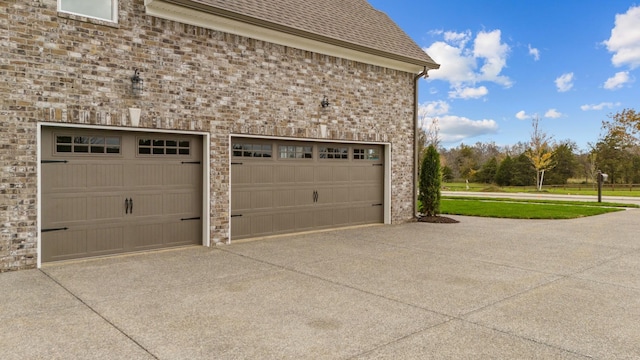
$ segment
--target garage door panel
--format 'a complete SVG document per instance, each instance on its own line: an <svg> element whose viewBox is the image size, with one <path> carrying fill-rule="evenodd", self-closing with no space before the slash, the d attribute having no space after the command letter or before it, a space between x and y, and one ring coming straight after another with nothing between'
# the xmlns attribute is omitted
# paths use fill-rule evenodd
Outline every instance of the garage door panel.
<svg viewBox="0 0 640 360"><path fill-rule="evenodd" d="M253 236L258 236L271 234L273 231L273 216L269 214L264 214L260 215L254 215L251 220L251 232Z"/></svg>
<svg viewBox="0 0 640 360"><path fill-rule="evenodd" d="M133 202L131 213L136 217L141 217L158 215L162 215L165 210L163 203L163 199L164 197L162 192L153 192L155 193L136 194L135 199L132 196ZM162 213L157 213L159 209Z"/></svg>
<svg viewBox="0 0 640 360"><path fill-rule="evenodd" d="M315 183L321 184L322 183L331 183L333 180L333 167L324 165L326 166L319 166L314 169L316 175L315 176Z"/></svg>
<svg viewBox="0 0 640 360"><path fill-rule="evenodd" d="M293 192L295 195L295 205L297 206L308 205L313 203L314 199L314 194L312 188L307 188L309 189L304 189L294 190Z"/></svg>
<svg viewBox="0 0 640 360"><path fill-rule="evenodd" d="M95 220L103 220L101 221L110 220L121 219L124 214L125 208L124 202L125 198L122 194L113 194L111 195L106 195L94 196L88 199L88 219Z"/></svg>
<svg viewBox="0 0 640 360"><path fill-rule="evenodd" d="M233 211L241 211L246 210L251 208L251 193L250 189L245 191L235 191L231 199L231 207Z"/></svg>
<svg viewBox="0 0 640 360"><path fill-rule="evenodd" d="M66 191L68 192L84 190L87 186L87 165L83 164L61 163L50 163L41 165L43 170L48 172L47 181L43 181L43 191L53 191L57 192Z"/></svg>
<svg viewBox="0 0 640 360"><path fill-rule="evenodd" d="M88 165L87 182L86 187L98 190L105 188L121 187L124 186L124 165L120 164L102 164L98 165Z"/></svg>
<svg viewBox="0 0 640 360"><path fill-rule="evenodd" d="M297 183L296 176L296 170L295 166L289 165L277 165L273 164L272 166L276 169L274 176L274 182L278 184L293 183Z"/></svg>
<svg viewBox="0 0 640 360"><path fill-rule="evenodd" d="M193 191L177 190L174 190L163 193L163 215L188 215L199 216L201 209L201 201L199 193L194 193Z"/></svg>
<svg viewBox="0 0 640 360"><path fill-rule="evenodd" d="M124 234L125 228L123 225L118 227L105 227L95 228L87 230L87 252L93 255L99 255L117 253L121 252L125 250L124 242L125 238Z"/></svg>
<svg viewBox="0 0 640 360"><path fill-rule="evenodd" d="M351 201L350 196L350 191L349 187L348 187L342 186L344 187L335 188L331 189L332 203L339 204L345 203L349 203Z"/></svg>
<svg viewBox="0 0 640 360"><path fill-rule="evenodd" d="M295 182L298 183L314 183L315 181L314 177L315 175L315 170L314 166L302 165L300 165L295 167Z"/></svg>
<svg viewBox="0 0 640 360"><path fill-rule="evenodd" d="M295 213L291 212L285 213L277 213L272 215L273 219L273 229L274 233L282 233L291 232L296 230L296 224Z"/></svg>
<svg viewBox="0 0 640 360"><path fill-rule="evenodd" d="M189 220L176 220L176 221L163 224L163 239L162 246L175 246L197 244L199 237L199 230L202 224L201 220L197 219L193 219Z"/></svg>
<svg viewBox="0 0 640 360"><path fill-rule="evenodd" d="M315 219L314 212L310 211L301 211L296 213L295 214L295 229L299 231L307 230L315 228Z"/></svg>
<svg viewBox="0 0 640 360"><path fill-rule="evenodd" d="M277 140L232 138L233 149L240 146L252 146L270 144L271 149L285 149L275 152L276 156L265 159L239 152L234 152L233 163L242 163L242 166L232 166L231 203L232 214L231 223L231 238L235 239L352 225L384 222L384 206L373 207L373 204L383 204L384 192L384 167L378 155L384 151L382 146L367 145L335 144L348 152L340 151L340 158L335 157L335 152L321 150L331 150L324 143L296 142L296 148L313 149L312 153L307 150L303 158L286 149L295 147L288 142ZM266 177L263 182L253 182L258 178L254 175L251 182L244 181L249 168L255 168L261 173L263 165L273 169L273 178ZM372 161L372 154L376 156Z"/></svg>
<svg viewBox="0 0 640 360"><path fill-rule="evenodd" d="M163 180L162 184L165 186L181 187L182 186L190 186L195 183L199 183L201 179L200 164L175 164L173 165L165 165L163 171Z"/></svg>
<svg viewBox="0 0 640 360"><path fill-rule="evenodd" d="M353 182L360 182L369 179L370 175L364 168L359 166L357 167L353 167L349 169L350 181Z"/></svg>
<svg viewBox="0 0 640 360"><path fill-rule="evenodd" d="M334 225L334 218L333 213L334 215L335 210L331 209L320 210L314 211L314 228L323 228L330 227Z"/></svg>
<svg viewBox="0 0 640 360"><path fill-rule="evenodd" d="M82 229L78 230L66 230L46 232L42 234L42 251L41 253L43 261L64 260L76 257L84 254L88 252L87 243L87 233L86 229Z"/></svg>
<svg viewBox="0 0 640 360"><path fill-rule="evenodd" d="M44 210L49 214L45 217L44 217L42 222L44 227L50 224L55 224L63 222L67 223L87 220L87 197L83 194L79 194L73 197L67 196L64 197L60 196L54 197L48 200Z"/></svg>
<svg viewBox="0 0 640 360"><path fill-rule="evenodd" d="M350 218L351 209L347 208L337 208L332 212L333 220L332 222L334 226L344 226L352 224L352 222Z"/></svg>
<svg viewBox="0 0 640 360"><path fill-rule="evenodd" d="M296 192L289 190L273 190L273 207L278 208L289 207L297 205L296 198ZM308 190L307 193L308 196Z"/></svg>
<svg viewBox="0 0 640 360"><path fill-rule="evenodd" d="M264 190L252 192L251 201L251 209L264 209L273 207L273 190Z"/></svg>
<svg viewBox="0 0 640 360"><path fill-rule="evenodd" d="M201 137L180 135L145 133L150 139L173 138L166 141L152 141L165 147L144 153L140 151L137 133L79 128L64 128L42 127L42 134L42 257L43 261L53 261L150 249L188 243L200 243L202 239L202 166ZM117 153L73 153L71 146L62 149L67 152L63 154L54 153L51 143L59 135L67 138L97 138L109 136L120 141ZM190 144L189 155L183 155L168 147L186 143ZM181 221L181 219L198 219L193 221Z"/></svg>
<svg viewBox="0 0 640 360"><path fill-rule="evenodd" d="M274 170L272 166L252 166L251 169L251 184L273 184L273 170Z"/></svg>
<svg viewBox="0 0 640 360"><path fill-rule="evenodd" d="M164 243L163 236L164 232L168 230L164 225L160 225L156 223L137 223L131 227L131 239L127 244L131 247L127 250L142 250L160 247Z"/></svg>
<svg viewBox="0 0 640 360"><path fill-rule="evenodd" d="M231 221L231 233L235 236L239 238L243 238L251 236L251 218L248 216L233 216L232 214Z"/></svg>
<svg viewBox="0 0 640 360"><path fill-rule="evenodd" d="M162 164L137 164L133 166L132 173L136 182L136 186L138 187L163 186L164 176L163 178L164 169Z"/></svg>
<svg viewBox="0 0 640 360"><path fill-rule="evenodd" d="M351 223L356 224L360 224L364 223L366 218L365 211L363 207L354 207L350 209L349 210L349 218Z"/></svg>
<svg viewBox="0 0 640 360"><path fill-rule="evenodd" d="M365 216L365 220L363 220L367 223L374 223L383 222L384 218L384 216L381 205L377 205L379 206L364 206L363 208Z"/></svg>
<svg viewBox="0 0 640 360"><path fill-rule="evenodd" d="M348 166L338 166L333 168L333 173L332 182L335 183L342 183L340 182L348 183L350 180L350 170Z"/></svg>
<svg viewBox="0 0 640 360"><path fill-rule="evenodd" d="M251 171L251 167L239 164L233 164L232 168L231 185L252 184Z"/></svg>

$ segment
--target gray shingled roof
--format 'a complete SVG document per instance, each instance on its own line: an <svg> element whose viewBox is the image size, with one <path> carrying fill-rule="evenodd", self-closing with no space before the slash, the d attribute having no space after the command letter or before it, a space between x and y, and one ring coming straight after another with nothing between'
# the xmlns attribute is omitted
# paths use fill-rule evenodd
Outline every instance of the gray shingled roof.
<svg viewBox="0 0 640 360"><path fill-rule="evenodd" d="M268 28L365 52L430 68L439 67L419 46L384 13L375 9L365 0L164 0L233 19L255 24Z"/></svg>

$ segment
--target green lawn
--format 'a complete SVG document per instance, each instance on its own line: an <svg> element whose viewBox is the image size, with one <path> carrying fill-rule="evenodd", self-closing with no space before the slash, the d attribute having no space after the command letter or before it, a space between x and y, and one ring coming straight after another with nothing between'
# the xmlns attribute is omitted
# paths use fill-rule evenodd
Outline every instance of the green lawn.
<svg viewBox="0 0 640 360"><path fill-rule="evenodd" d="M442 184L443 190L452 191L494 192L510 192L533 193L537 192L535 186L523 186L501 187L493 185L476 183L468 183L469 189L467 189L467 185L463 182L448 182ZM570 184L566 185L544 185L542 191L551 194L578 195L597 195L597 189L594 184ZM619 185L603 184L602 196L621 196L640 197L640 188L638 185L631 187L628 185Z"/></svg>
<svg viewBox="0 0 640 360"><path fill-rule="evenodd" d="M624 207L635 207L632 205L625 204L589 203L554 201L549 201L497 199L460 198L458 197L442 197L440 209L442 214L505 218L528 219L569 219L595 215L624 210Z"/></svg>

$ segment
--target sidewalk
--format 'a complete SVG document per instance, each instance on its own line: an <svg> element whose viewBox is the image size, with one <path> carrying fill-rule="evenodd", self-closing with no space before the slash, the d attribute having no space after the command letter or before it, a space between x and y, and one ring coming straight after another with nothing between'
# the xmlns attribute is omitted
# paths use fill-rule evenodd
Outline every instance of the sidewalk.
<svg viewBox="0 0 640 360"><path fill-rule="evenodd" d="M640 358L640 208L593 217L570 220L519 220L458 217L460 224L437 224L417 223L368 227L280 237L213 248L193 247L45 266L41 269L0 274L0 347L3 359L455 359L625 359Z"/></svg>

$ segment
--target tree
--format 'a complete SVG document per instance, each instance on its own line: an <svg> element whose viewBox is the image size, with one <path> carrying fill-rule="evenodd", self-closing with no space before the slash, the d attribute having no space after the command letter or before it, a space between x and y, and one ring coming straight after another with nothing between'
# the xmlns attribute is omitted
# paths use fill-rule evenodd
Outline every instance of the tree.
<svg viewBox="0 0 640 360"><path fill-rule="evenodd" d="M620 112L609 116L612 120L603 122L603 129L605 129L609 135L611 135L619 139L625 145L640 145L640 113L632 109L624 109Z"/></svg>
<svg viewBox="0 0 640 360"><path fill-rule="evenodd" d="M541 191L544 179L544 173L554 167L553 151L552 151L549 143L551 139L548 135L539 129L539 118L535 117L532 122L532 126L533 128L529 145L531 146L525 153L526 156L531 162L536 171L536 186L538 191Z"/></svg>
<svg viewBox="0 0 640 360"><path fill-rule="evenodd" d="M453 174L453 170L449 167L445 165L441 168L442 170L442 180L446 182L451 181L453 181L454 177Z"/></svg>
<svg viewBox="0 0 640 360"><path fill-rule="evenodd" d="M510 186L512 181L513 173L513 168L514 164L511 156L507 155L504 160L500 164L495 175L495 182L500 186Z"/></svg>
<svg viewBox="0 0 640 360"><path fill-rule="evenodd" d="M627 151L628 145L627 139L623 134L616 131L611 131L596 143L594 150L597 158L597 169L609 175L609 181L614 184L623 182L623 176L625 169L629 164L630 158L629 152Z"/></svg>
<svg viewBox="0 0 640 360"><path fill-rule="evenodd" d="M577 162L576 157L574 154L574 150L577 146L572 142L568 140L556 145L553 151L553 161L555 165L552 172L550 172L546 177L547 183L552 184L566 184L569 178L571 178L576 174Z"/></svg>
<svg viewBox="0 0 640 360"><path fill-rule="evenodd" d="M455 160L460 175L463 179L468 180L472 177L477 169L477 163L475 151L472 147L462 144L461 143L458 154Z"/></svg>
<svg viewBox="0 0 640 360"><path fill-rule="evenodd" d="M493 157L483 164L479 171L476 172L474 181L490 184L495 182L495 178L498 167L498 163L496 157Z"/></svg>
<svg viewBox="0 0 640 360"><path fill-rule="evenodd" d="M440 157L434 145L429 145L423 157L420 169L419 193L418 197L421 203L421 209L418 209L426 216L437 216L440 212L441 184L441 180Z"/></svg>
<svg viewBox="0 0 640 360"><path fill-rule="evenodd" d="M598 160L597 164L598 168L609 175L609 181L612 183L633 182L638 177L635 157L640 156L640 114L632 109L625 109L620 112L609 116L612 120L603 122L603 130L606 130L606 134L600 138L594 147L593 151L597 156Z"/></svg>
<svg viewBox="0 0 640 360"><path fill-rule="evenodd" d="M511 184L513 186L528 186L536 184L536 171L532 165L530 160L524 153L519 156L515 158L513 162Z"/></svg>

